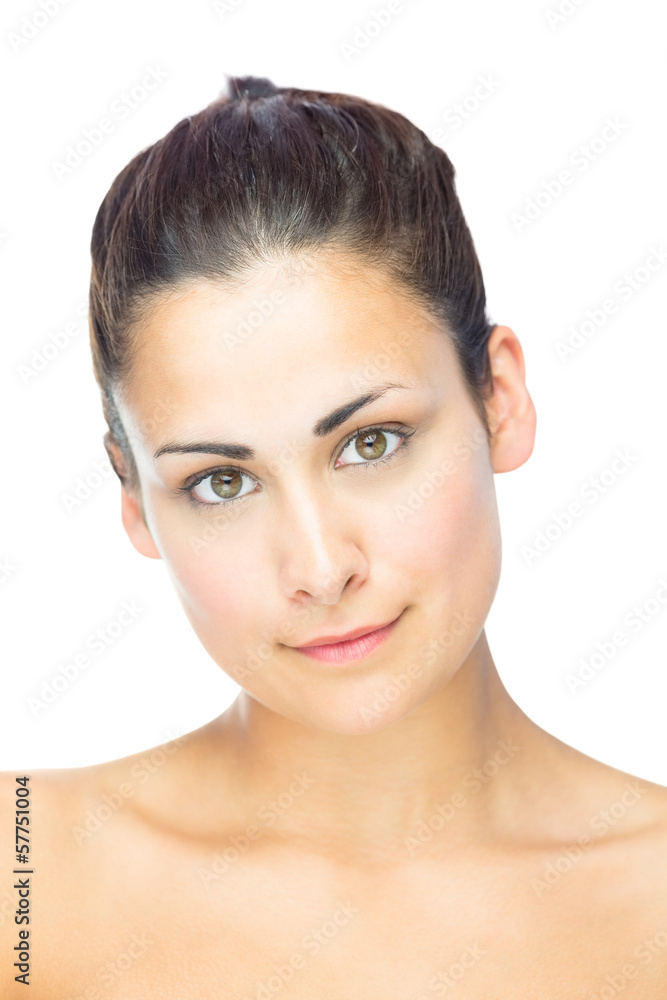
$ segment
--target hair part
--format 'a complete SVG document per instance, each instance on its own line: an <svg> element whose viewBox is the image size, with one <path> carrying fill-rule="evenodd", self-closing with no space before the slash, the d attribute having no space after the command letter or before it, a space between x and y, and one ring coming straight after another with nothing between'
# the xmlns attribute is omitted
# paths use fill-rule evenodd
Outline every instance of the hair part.
<svg viewBox="0 0 667 1000"><path fill-rule="evenodd" d="M103 441L116 472L127 488L139 486L134 456L117 408L116 396L134 368L142 317L159 296L202 277L234 287L268 264L328 251L352 255L391 278L444 325L454 344L464 381L488 436L490 432L485 406L493 385L487 346L494 325L487 320L485 291L480 265L455 189L455 170L446 153L403 115L357 96L278 87L263 77L227 77L227 91L200 112L182 119L162 138L136 155L115 178L94 220L91 244L92 267L89 302L90 339L94 373L100 389L108 430Z"/></svg>

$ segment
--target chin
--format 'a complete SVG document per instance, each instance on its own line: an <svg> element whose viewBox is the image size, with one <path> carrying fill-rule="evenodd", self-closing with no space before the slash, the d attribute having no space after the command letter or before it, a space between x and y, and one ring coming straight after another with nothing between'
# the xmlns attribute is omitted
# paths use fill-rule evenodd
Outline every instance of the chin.
<svg viewBox="0 0 667 1000"><path fill-rule="evenodd" d="M286 671L281 678L274 678L269 688L262 684L249 684L246 689L250 695L276 714L302 725L326 732L344 735L368 735L382 731L406 718L446 685L457 672L457 666L466 655L441 657L429 667L422 664L422 669L411 670L406 659L392 660L393 666L388 663L374 670L357 666L355 672L339 667L331 667L320 673L318 664L313 677L296 683L293 673L289 683Z"/></svg>

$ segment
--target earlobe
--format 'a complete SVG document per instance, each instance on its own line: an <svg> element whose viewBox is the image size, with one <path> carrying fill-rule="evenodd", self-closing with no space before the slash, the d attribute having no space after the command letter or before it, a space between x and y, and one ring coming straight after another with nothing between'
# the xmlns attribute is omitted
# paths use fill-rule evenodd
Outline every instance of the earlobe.
<svg viewBox="0 0 667 1000"><path fill-rule="evenodd" d="M140 503L133 493L128 492L124 485L121 485L121 519L126 532L136 550L141 554L151 558L160 559L161 555L157 549L145 521L144 514Z"/></svg>
<svg viewBox="0 0 667 1000"><path fill-rule="evenodd" d="M525 364L522 348L516 335L508 326L495 326L490 338L488 347L493 379L493 394L487 404L491 434L490 453L494 472L500 473L514 470L526 462L533 450L536 430L536 411L525 382Z"/></svg>
<svg viewBox="0 0 667 1000"><path fill-rule="evenodd" d="M121 484L121 519L126 532L136 550L140 553L150 558L161 558L146 524L139 490L129 490L125 484L129 479L129 472L125 458L122 451L109 430L104 434L104 444L111 464Z"/></svg>

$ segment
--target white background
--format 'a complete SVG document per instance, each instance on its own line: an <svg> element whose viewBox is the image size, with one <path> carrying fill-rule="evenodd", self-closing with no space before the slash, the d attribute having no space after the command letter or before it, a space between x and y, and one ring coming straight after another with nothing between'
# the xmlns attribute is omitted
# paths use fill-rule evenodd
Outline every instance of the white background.
<svg viewBox="0 0 667 1000"><path fill-rule="evenodd" d="M665 262L626 299L613 286L644 264L653 246L667 250L664 55L660 8L650 0L564 2L561 20L549 15L559 2L404 0L383 30L363 28L386 3L239 0L231 3L118 0L43 0L55 13L45 18L38 2L4 2L1 15L3 136L0 260L2 275L2 438L0 768L66 767L118 758L191 730L222 712L239 690L198 644L161 562L139 556L123 532L116 476L99 477L89 496L69 512L63 499L104 460L102 411L90 361L86 318L78 311L88 298L90 230L99 204L114 178L133 155L218 96L228 74L269 76L277 85L347 92L370 98L405 114L446 149L456 167L458 191L482 262L491 319L513 326L525 350L528 384L539 414L535 452L521 469L496 477L504 547L501 584L486 627L491 649L509 693L538 724L587 754L645 778L667 785L667 735L664 723L667 602L636 633L623 622L628 611L658 595L667 601L665 426ZM43 709L30 708L96 629L113 622L124 600L143 608L136 621ZM58 180L53 165L103 117L112 117L113 131L67 175ZM565 678L621 628L629 641L574 693ZM585 513L529 563L521 550L577 499ZM566 361L555 348L610 297L618 307ZM592 504L580 495L587 481L610 467L616 448L635 456L631 466ZM167 77L123 118L112 110L152 67ZM601 135L607 117L620 122L620 134L581 170L579 149ZM24 370L70 322L78 325L67 345L26 380ZM538 217L518 231L512 216L543 191ZM568 167L574 181L550 200L543 187ZM462 103L468 118L456 117L455 104Z"/></svg>

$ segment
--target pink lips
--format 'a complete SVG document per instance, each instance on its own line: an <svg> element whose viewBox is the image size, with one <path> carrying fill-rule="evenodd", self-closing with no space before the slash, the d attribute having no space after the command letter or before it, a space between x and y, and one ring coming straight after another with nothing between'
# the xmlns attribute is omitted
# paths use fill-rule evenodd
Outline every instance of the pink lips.
<svg viewBox="0 0 667 1000"><path fill-rule="evenodd" d="M375 631L348 640L312 646L293 647L299 652L314 659L327 662L338 663L344 663L365 658L384 642L390 634L401 616Z"/></svg>

